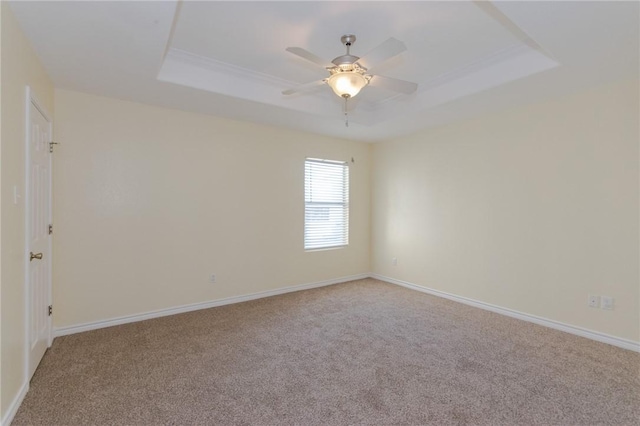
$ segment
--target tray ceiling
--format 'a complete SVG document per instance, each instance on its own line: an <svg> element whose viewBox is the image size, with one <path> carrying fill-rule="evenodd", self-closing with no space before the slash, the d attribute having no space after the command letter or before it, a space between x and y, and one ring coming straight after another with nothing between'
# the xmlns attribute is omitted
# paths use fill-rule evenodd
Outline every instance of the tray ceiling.
<svg viewBox="0 0 640 426"><path fill-rule="evenodd" d="M13 10L57 87L82 91L168 107L281 126L350 139L373 141L386 139L490 111L536 101L614 80L638 75L638 3L516 2L193 2L11 2ZM406 96L375 87L366 87L352 101L348 128L344 126L343 102L325 85L304 93L284 97L281 90L326 77L328 72L285 51L286 46L300 46L329 61L345 52L339 37L344 34L357 34L357 40L351 51L360 57L391 36L405 43L407 51L375 68L375 73L418 83L418 92Z"/></svg>

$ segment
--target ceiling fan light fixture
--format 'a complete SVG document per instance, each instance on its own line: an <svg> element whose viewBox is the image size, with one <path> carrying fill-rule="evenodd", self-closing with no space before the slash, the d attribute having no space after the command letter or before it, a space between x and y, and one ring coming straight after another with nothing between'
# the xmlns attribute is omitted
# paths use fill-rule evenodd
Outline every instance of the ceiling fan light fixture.
<svg viewBox="0 0 640 426"><path fill-rule="evenodd" d="M326 78L283 91L282 95L289 95L325 84L329 85L336 95L345 100L345 117L347 113L347 101L356 95L376 77L374 81L375 86L406 94L415 93L418 84L383 76L367 74L369 69L373 69L378 64L403 52L407 49L403 43L393 38L389 39L368 53L363 59L350 53L350 48L356 40L356 35L348 34L341 37L341 42L346 46L346 54L336 57L330 63L308 51L299 47L287 47L287 51L316 64L328 71L330 75Z"/></svg>
<svg viewBox="0 0 640 426"><path fill-rule="evenodd" d="M354 71L348 72L337 72L333 74L327 79L327 82L337 96L349 98L356 96L360 91L364 87L369 83L369 77Z"/></svg>

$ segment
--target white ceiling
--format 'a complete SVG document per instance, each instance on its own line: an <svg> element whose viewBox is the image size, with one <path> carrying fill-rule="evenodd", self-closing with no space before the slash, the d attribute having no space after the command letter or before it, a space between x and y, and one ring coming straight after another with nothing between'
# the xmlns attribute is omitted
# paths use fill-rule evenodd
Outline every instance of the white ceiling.
<svg viewBox="0 0 640 426"><path fill-rule="evenodd" d="M330 1L268 2L125 1L121 2L11 2L11 8L57 87L168 107L275 125L344 138L371 141L383 140L483 113L542 100L611 81L639 75L639 2L630 2L368 2L334 2ZM345 52L339 38L344 34L358 35L351 52L360 57L390 37L403 41L408 50L370 71L376 74L418 82L418 92L403 96L377 87L366 87L352 102L348 128L344 126L343 103L325 84L307 93L284 97L281 90L326 77L326 71L285 51L286 46L300 46L329 61Z"/></svg>

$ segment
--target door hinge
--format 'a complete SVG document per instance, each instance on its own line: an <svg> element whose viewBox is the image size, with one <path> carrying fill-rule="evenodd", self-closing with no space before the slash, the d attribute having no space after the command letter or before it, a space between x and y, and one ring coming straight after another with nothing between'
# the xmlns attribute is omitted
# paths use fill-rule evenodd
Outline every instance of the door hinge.
<svg viewBox="0 0 640 426"><path fill-rule="evenodd" d="M49 144L49 152L52 153L53 153L53 146L57 144L59 144L59 143L51 141Z"/></svg>
<svg viewBox="0 0 640 426"><path fill-rule="evenodd" d="M48 308L48 315L51 316L52 314L52 305L49 305Z"/></svg>
<svg viewBox="0 0 640 426"><path fill-rule="evenodd" d="M53 232L53 225L51 224L49 224L48 229L48 233L50 236Z"/></svg>

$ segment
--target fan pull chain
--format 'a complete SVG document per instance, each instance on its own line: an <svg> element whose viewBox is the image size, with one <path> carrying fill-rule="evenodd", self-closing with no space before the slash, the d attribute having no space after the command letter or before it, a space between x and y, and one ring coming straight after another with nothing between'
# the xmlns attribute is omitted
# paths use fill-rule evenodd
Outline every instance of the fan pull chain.
<svg viewBox="0 0 640 426"><path fill-rule="evenodd" d="M345 127L349 127L348 116L348 97L346 96L344 97L345 101L344 113L345 117Z"/></svg>

